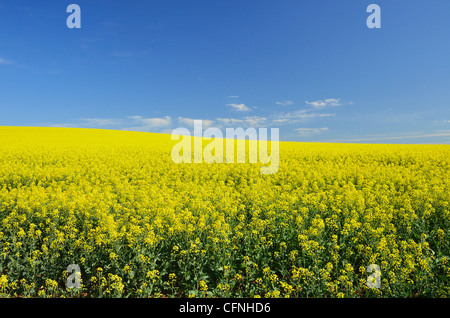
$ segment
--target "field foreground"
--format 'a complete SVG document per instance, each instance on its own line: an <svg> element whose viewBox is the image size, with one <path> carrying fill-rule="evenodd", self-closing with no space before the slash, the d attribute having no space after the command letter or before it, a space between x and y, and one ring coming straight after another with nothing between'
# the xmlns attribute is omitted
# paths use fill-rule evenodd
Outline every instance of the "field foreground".
<svg viewBox="0 0 450 318"><path fill-rule="evenodd" d="M391 145L280 143L280 165L277 174L261 175L259 163L224 164L174 164L171 159L171 148L176 142L170 140L170 135L102 130L55 128L0 127L0 297L348 297L447 297L450 293L450 145ZM68 267L77 264L81 271L81 288L68 288ZM366 269L371 265L378 265L380 276L375 276Z"/></svg>

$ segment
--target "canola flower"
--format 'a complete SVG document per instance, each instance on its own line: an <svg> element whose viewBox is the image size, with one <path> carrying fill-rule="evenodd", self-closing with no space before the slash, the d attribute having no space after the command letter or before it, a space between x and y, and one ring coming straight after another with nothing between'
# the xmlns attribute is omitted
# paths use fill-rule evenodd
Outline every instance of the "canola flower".
<svg viewBox="0 0 450 318"><path fill-rule="evenodd" d="M391 145L280 143L280 165L277 174L262 175L259 163L227 164L174 164L170 157L172 142L170 135L89 129L0 127L0 275L0 297L338 297L448 297L450 293L450 161L450 145ZM81 269L81 288L71 289L66 288L68 264L78 264ZM380 288L369 288L367 266L377 264L380 268Z"/></svg>

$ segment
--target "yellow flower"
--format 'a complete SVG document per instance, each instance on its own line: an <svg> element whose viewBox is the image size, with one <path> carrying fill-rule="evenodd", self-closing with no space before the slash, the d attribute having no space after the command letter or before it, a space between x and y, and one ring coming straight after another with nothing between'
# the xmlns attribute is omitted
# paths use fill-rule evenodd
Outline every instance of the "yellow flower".
<svg viewBox="0 0 450 318"><path fill-rule="evenodd" d="M199 282L200 290L205 291L209 290L208 289L208 286L204 280L202 280Z"/></svg>
<svg viewBox="0 0 450 318"><path fill-rule="evenodd" d="M280 165L277 174L261 175L259 163L232 164L222 163L175 164L170 155L175 144L170 135L107 130L15 127L0 127L0 262L5 265L0 275L0 297L31 296L73 296L62 286L69 273L61 273L61 258L65 257L80 265L88 285L83 291L90 293L87 297L120 296L126 290L131 297L148 297L189 295L189 291L199 289L195 295L206 295L208 290L228 296L307 297L336 297L360 295L382 297L402 297L415 288L436 297L450 294L444 283L450 278L448 232L450 213L450 145L393 145L371 144L280 143ZM367 280L371 274L365 270L371 264L379 264L383 287L368 289ZM212 272L214 286L207 280L192 281L193 272ZM17 280L11 271L18 266L29 267L30 271L22 271ZM33 274L38 269L40 277Z"/></svg>
<svg viewBox="0 0 450 318"><path fill-rule="evenodd" d="M8 283L7 275L1 275L0 278L0 290L2 290L3 291L6 287L7 289Z"/></svg>
<svg viewBox="0 0 450 318"><path fill-rule="evenodd" d="M157 270L152 270L147 272L146 277L148 278L154 283L156 282L159 276L159 271Z"/></svg>

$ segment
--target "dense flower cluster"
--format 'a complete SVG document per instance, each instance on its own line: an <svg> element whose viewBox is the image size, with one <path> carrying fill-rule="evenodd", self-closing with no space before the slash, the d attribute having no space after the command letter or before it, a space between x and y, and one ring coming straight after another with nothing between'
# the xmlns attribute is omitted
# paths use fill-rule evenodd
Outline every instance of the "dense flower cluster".
<svg viewBox="0 0 450 318"><path fill-rule="evenodd" d="M174 164L169 156L173 143L169 135L99 130L0 127L0 275L0 297L51 297L447 297L450 292L450 145L381 145L280 143L280 167L275 175L260 174L260 164ZM81 288L66 288L67 266L76 263L81 270ZM380 288L369 288L367 267L372 264L379 265L381 277Z"/></svg>

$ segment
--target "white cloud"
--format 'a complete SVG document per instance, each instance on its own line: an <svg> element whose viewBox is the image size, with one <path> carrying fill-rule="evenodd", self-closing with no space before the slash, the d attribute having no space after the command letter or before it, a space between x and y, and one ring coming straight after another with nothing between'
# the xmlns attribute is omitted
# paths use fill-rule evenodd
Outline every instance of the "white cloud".
<svg viewBox="0 0 450 318"><path fill-rule="evenodd" d="M324 131L326 131L329 129L326 127L322 127L324 128L298 128L294 129L296 132L302 136L309 136L315 134L317 134Z"/></svg>
<svg viewBox="0 0 450 318"><path fill-rule="evenodd" d="M82 121L84 121L87 125L92 126L96 126L94 127L100 126L98 127L111 126L118 125L122 123L122 120L118 119L108 118L83 118Z"/></svg>
<svg viewBox="0 0 450 318"><path fill-rule="evenodd" d="M293 124L315 118L319 118L332 117L336 115L337 114L327 113L323 113L311 112L308 110L298 110L300 111L290 112L286 112L280 113L273 115L272 119L272 123L275 124Z"/></svg>
<svg viewBox="0 0 450 318"><path fill-rule="evenodd" d="M166 127L171 125L172 121L171 117L167 116L160 118L154 117L156 118L147 118L140 116L129 116L126 118L132 119L133 122L130 124L135 124L132 126L123 128L123 130L142 131L153 131L160 128Z"/></svg>
<svg viewBox="0 0 450 318"><path fill-rule="evenodd" d="M340 140L330 140L330 142L355 142L378 141L398 140L407 139L425 138L442 137L450 137L450 131L448 130L438 130L433 133L412 133L407 135L399 136L385 135L387 136L366 136L359 138L348 139Z"/></svg>
<svg viewBox="0 0 450 318"><path fill-rule="evenodd" d="M48 127L65 128L75 128L78 126L72 123L60 123L58 124L49 124Z"/></svg>
<svg viewBox="0 0 450 318"><path fill-rule="evenodd" d="M267 118L258 116L246 116L241 119L231 118L216 118L216 120L224 124L225 125L233 125L231 126L238 125L244 127L256 127L261 126L267 123Z"/></svg>
<svg viewBox="0 0 450 318"><path fill-rule="evenodd" d="M320 109L314 107L289 112L283 111L277 111L263 115L245 116L237 116L233 118L224 118L202 119L202 128L206 129L214 126L220 128L227 127L256 127L277 127L312 121L316 119L326 118L336 116L336 114L329 112L324 112ZM83 118L71 123L65 123L53 125L54 126L59 126L87 128L108 128L137 131L167 132L176 124L191 129L196 119L180 116L173 118L169 116L152 117L148 118L137 114L119 118ZM326 99L322 101L308 102L312 105L319 105L323 104L333 106L340 105L340 99ZM238 104L233 103L225 105L239 112L248 112L252 110L244 104ZM304 135L324 131L324 128L296 128L298 133ZM289 100L275 102L279 105L293 105L293 102Z"/></svg>
<svg viewBox="0 0 450 318"><path fill-rule="evenodd" d="M48 124L49 127L63 127L84 128L118 128L126 122L122 119L114 118L81 118L74 122L68 123L70 122L52 124Z"/></svg>
<svg viewBox="0 0 450 318"><path fill-rule="evenodd" d="M198 119L186 118L182 117L178 117L178 122L185 125L189 126L193 126L194 124L194 120L200 120ZM214 122L213 120L202 120L202 128L204 129L208 128L212 126Z"/></svg>
<svg viewBox="0 0 450 318"><path fill-rule="evenodd" d="M340 106L343 104L340 101L340 99L325 99L325 101L326 105L335 106Z"/></svg>
<svg viewBox="0 0 450 318"><path fill-rule="evenodd" d="M329 98L329 99L313 101L311 101L313 102L305 101L305 103L312 106L316 108L319 108L327 106L342 106L342 101L341 103L340 99L333 98Z"/></svg>
<svg viewBox="0 0 450 318"><path fill-rule="evenodd" d="M48 124L49 127L72 127L77 128L75 127L82 128L98 128L115 127L119 126L125 122L121 119L113 118L80 118L82 119L78 119L76 122L68 123L69 122L64 123Z"/></svg>
<svg viewBox="0 0 450 318"><path fill-rule="evenodd" d="M8 65L13 64L13 62L2 58L0 58L0 65Z"/></svg>
<svg viewBox="0 0 450 318"><path fill-rule="evenodd" d="M320 100L312 102L306 101L305 102L306 104L311 105L314 107L322 107L326 106L326 103L324 101Z"/></svg>
<svg viewBox="0 0 450 318"><path fill-rule="evenodd" d="M171 118L170 116L166 116L162 118L143 118L139 119L145 126L150 127L156 127L167 126L171 124Z"/></svg>
<svg viewBox="0 0 450 318"><path fill-rule="evenodd" d="M310 110L300 110L292 112L280 112L269 115L265 117L261 116L248 116L241 118L216 118L216 121L222 124L222 125L248 127L274 127L293 124L301 122L305 122L317 118L321 118L332 117L336 115L332 113L323 113L313 112Z"/></svg>
<svg viewBox="0 0 450 318"><path fill-rule="evenodd" d="M239 98L239 96L235 95L230 95L232 96L228 96L228 98L234 98L232 99L236 98Z"/></svg>
<svg viewBox="0 0 450 318"><path fill-rule="evenodd" d="M229 104L225 105L228 106L232 107L235 110L240 112L244 112L251 111L251 109L244 104L237 104L231 103L233 104Z"/></svg>
<svg viewBox="0 0 450 318"><path fill-rule="evenodd" d="M265 124L267 120L267 118L258 116L252 116L250 117L244 117L245 122L248 126L257 127Z"/></svg>
<svg viewBox="0 0 450 318"><path fill-rule="evenodd" d="M294 101L288 100L284 100L282 101L277 101L275 104L283 106L287 106L295 104L292 102Z"/></svg>
<svg viewBox="0 0 450 318"><path fill-rule="evenodd" d="M245 121L241 119L227 118L216 118L216 120L223 123L227 125L232 124L241 124Z"/></svg>
<svg viewBox="0 0 450 318"><path fill-rule="evenodd" d="M171 127L172 119L170 116L147 118L137 115L132 116L127 116L123 118L83 118L69 122L53 124L51 123L47 125L50 127L68 127L91 128L116 129L147 132L148 131L157 132Z"/></svg>

